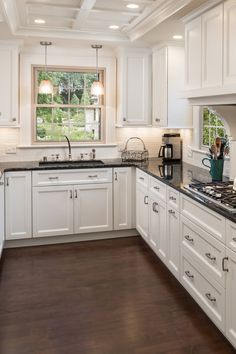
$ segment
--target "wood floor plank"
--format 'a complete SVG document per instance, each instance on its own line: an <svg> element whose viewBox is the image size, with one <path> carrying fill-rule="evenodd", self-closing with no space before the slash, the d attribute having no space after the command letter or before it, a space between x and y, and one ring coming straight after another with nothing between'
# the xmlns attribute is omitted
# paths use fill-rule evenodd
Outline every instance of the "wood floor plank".
<svg viewBox="0 0 236 354"><path fill-rule="evenodd" d="M0 271L0 354L151 354L226 354L235 353L234 349L161 262L139 237L109 240L4 250Z"/></svg>

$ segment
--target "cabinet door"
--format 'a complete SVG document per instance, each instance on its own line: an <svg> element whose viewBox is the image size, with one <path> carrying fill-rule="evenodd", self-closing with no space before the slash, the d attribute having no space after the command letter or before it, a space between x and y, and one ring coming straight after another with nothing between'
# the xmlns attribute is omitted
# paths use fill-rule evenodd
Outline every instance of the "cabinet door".
<svg viewBox="0 0 236 354"><path fill-rule="evenodd" d="M178 279L179 279L180 257L180 216L178 212L173 209L168 205L167 210L167 228L168 250L168 267L173 274Z"/></svg>
<svg viewBox="0 0 236 354"><path fill-rule="evenodd" d="M167 48L163 48L153 54L153 126L167 126L167 68Z"/></svg>
<svg viewBox="0 0 236 354"><path fill-rule="evenodd" d="M148 214L148 197L147 188L145 188L140 185L138 185L136 189L136 228L137 230L146 241L147 243L148 241L148 225L149 221Z"/></svg>
<svg viewBox="0 0 236 354"><path fill-rule="evenodd" d="M208 11L202 15L202 87L222 87L223 58L223 50L222 46L223 40L223 5L220 5Z"/></svg>
<svg viewBox="0 0 236 354"><path fill-rule="evenodd" d="M185 51L186 73L185 77L186 85L186 89L189 90L197 89L201 88L201 52L202 54L201 47L201 17L199 17L186 24L185 29Z"/></svg>
<svg viewBox="0 0 236 354"><path fill-rule="evenodd" d="M112 198L112 183L108 183L104 184L100 184L80 185L74 187L74 233L85 233L92 232L107 231L112 230L113 226L112 217L113 217Z"/></svg>
<svg viewBox="0 0 236 354"><path fill-rule="evenodd" d="M33 187L33 237L38 237L55 236L71 234L73 233L73 186L54 186L50 187Z"/></svg>
<svg viewBox="0 0 236 354"><path fill-rule="evenodd" d="M158 205L158 214L159 220L157 232L159 236L159 243L157 246L157 251L158 255L163 262L167 264L168 248L168 242L166 230L166 204L162 201L158 199L156 201Z"/></svg>
<svg viewBox="0 0 236 354"><path fill-rule="evenodd" d="M31 224L32 226L31 217L31 172L27 171L21 172L9 172L5 173L5 213L6 235L6 240L26 238L32 238L32 233Z"/></svg>
<svg viewBox="0 0 236 354"><path fill-rule="evenodd" d="M6 125L8 126L17 124L18 114L18 50L17 48L5 45L0 45L0 75L1 79L0 86L0 125Z"/></svg>
<svg viewBox="0 0 236 354"><path fill-rule="evenodd" d="M113 172L114 173L113 178L114 200L114 230L127 229L132 228L132 199L133 195L132 191L131 174L131 168L130 167L126 168L115 168Z"/></svg>
<svg viewBox="0 0 236 354"><path fill-rule="evenodd" d="M236 0L229 0L224 2L224 73L223 82L224 86L231 85L236 85L236 67L235 62L236 64Z"/></svg>
<svg viewBox="0 0 236 354"><path fill-rule="evenodd" d="M4 186L4 178L3 176L0 180L0 258L2 252L4 241L4 232L5 228L4 221Z"/></svg>
<svg viewBox="0 0 236 354"><path fill-rule="evenodd" d="M230 250L227 251L228 261L228 270L226 277L226 335L232 344L236 347L236 300L235 302L236 296L236 253Z"/></svg>
<svg viewBox="0 0 236 354"><path fill-rule="evenodd" d="M151 78L150 61L151 59L150 54L145 51L141 52L137 52L122 52L118 57L118 84L117 107L118 122L119 120L122 125L145 125L150 124L151 107L150 103L151 91Z"/></svg>

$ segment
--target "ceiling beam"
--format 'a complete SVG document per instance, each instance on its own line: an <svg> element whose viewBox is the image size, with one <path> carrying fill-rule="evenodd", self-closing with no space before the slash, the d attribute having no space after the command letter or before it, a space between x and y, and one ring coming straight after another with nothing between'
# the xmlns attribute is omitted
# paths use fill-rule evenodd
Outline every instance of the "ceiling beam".
<svg viewBox="0 0 236 354"><path fill-rule="evenodd" d="M82 0L82 1L79 12L78 12L74 22L73 25L73 29L79 30L87 20L88 17L91 9L93 8L96 2L96 0Z"/></svg>
<svg viewBox="0 0 236 354"><path fill-rule="evenodd" d="M55 8L65 10L70 10L78 12L80 9L79 7L75 7L68 5L53 3L36 3L31 1L27 1L26 4L29 8L30 6L34 7L37 6L49 8Z"/></svg>
<svg viewBox="0 0 236 354"><path fill-rule="evenodd" d="M140 12L123 11L119 10L110 10L102 8L93 8L95 9L91 9L91 13L102 13L114 15L115 14L124 16L137 17L142 13Z"/></svg>

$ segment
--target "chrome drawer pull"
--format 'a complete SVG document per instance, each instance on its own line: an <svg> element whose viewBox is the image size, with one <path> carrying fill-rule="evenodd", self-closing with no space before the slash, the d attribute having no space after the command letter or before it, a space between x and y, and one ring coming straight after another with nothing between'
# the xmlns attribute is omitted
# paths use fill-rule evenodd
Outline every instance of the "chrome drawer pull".
<svg viewBox="0 0 236 354"><path fill-rule="evenodd" d="M172 196L171 195L169 199L173 201L176 201L176 198Z"/></svg>
<svg viewBox="0 0 236 354"><path fill-rule="evenodd" d="M148 196L145 196L144 199L144 204L146 204L147 206L148 202Z"/></svg>
<svg viewBox="0 0 236 354"><path fill-rule="evenodd" d="M154 212L159 213L159 212L156 208L158 205L158 203L154 202L153 203L152 208Z"/></svg>
<svg viewBox="0 0 236 354"><path fill-rule="evenodd" d="M140 180L144 181L144 178L143 177L139 177Z"/></svg>
<svg viewBox="0 0 236 354"><path fill-rule="evenodd" d="M216 259L217 258L213 256L212 257L210 253L205 253L205 256L212 261L215 261Z"/></svg>
<svg viewBox="0 0 236 354"><path fill-rule="evenodd" d="M171 209L167 211L169 212L169 213L173 215L175 214L175 211Z"/></svg>
<svg viewBox="0 0 236 354"><path fill-rule="evenodd" d="M70 189L70 199L73 199L72 189L71 191Z"/></svg>
<svg viewBox="0 0 236 354"><path fill-rule="evenodd" d="M115 179L116 182L118 179L117 172L114 173Z"/></svg>
<svg viewBox="0 0 236 354"><path fill-rule="evenodd" d="M185 271L185 273L187 276L188 277L192 279L194 278L194 275L191 274L190 271Z"/></svg>
<svg viewBox="0 0 236 354"><path fill-rule="evenodd" d="M89 178L97 178L99 176L97 175L88 175Z"/></svg>
<svg viewBox="0 0 236 354"><path fill-rule="evenodd" d="M216 298L212 297L210 293L206 293L205 295L209 301L214 302L216 302Z"/></svg>
<svg viewBox="0 0 236 354"><path fill-rule="evenodd" d="M236 242L236 237L235 238L234 236L233 241Z"/></svg>
<svg viewBox="0 0 236 354"><path fill-rule="evenodd" d="M184 238L188 241L192 243L194 243L194 239L192 237L191 239L189 235L185 235Z"/></svg>
<svg viewBox="0 0 236 354"><path fill-rule="evenodd" d="M160 187L154 186L154 189L158 191L160 190Z"/></svg>
<svg viewBox="0 0 236 354"><path fill-rule="evenodd" d="M230 271L229 270L228 268L225 268L225 261L228 261L228 257L224 257L222 260L222 270L226 272Z"/></svg>
<svg viewBox="0 0 236 354"><path fill-rule="evenodd" d="M75 191L75 198L78 198L78 193L76 188Z"/></svg>
<svg viewBox="0 0 236 354"><path fill-rule="evenodd" d="M48 177L49 180L56 180L60 178L56 176L54 177Z"/></svg>

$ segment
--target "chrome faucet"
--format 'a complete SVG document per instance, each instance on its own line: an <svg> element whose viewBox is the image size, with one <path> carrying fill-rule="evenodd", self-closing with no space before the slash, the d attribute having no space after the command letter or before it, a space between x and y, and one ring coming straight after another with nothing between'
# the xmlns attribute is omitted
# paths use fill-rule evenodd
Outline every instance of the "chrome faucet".
<svg viewBox="0 0 236 354"><path fill-rule="evenodd" d="M68 145L68 151L69 149L68 158L70 160L72 160L71 146L69 138L65 135L63 136L66 138Z"/></svg>

